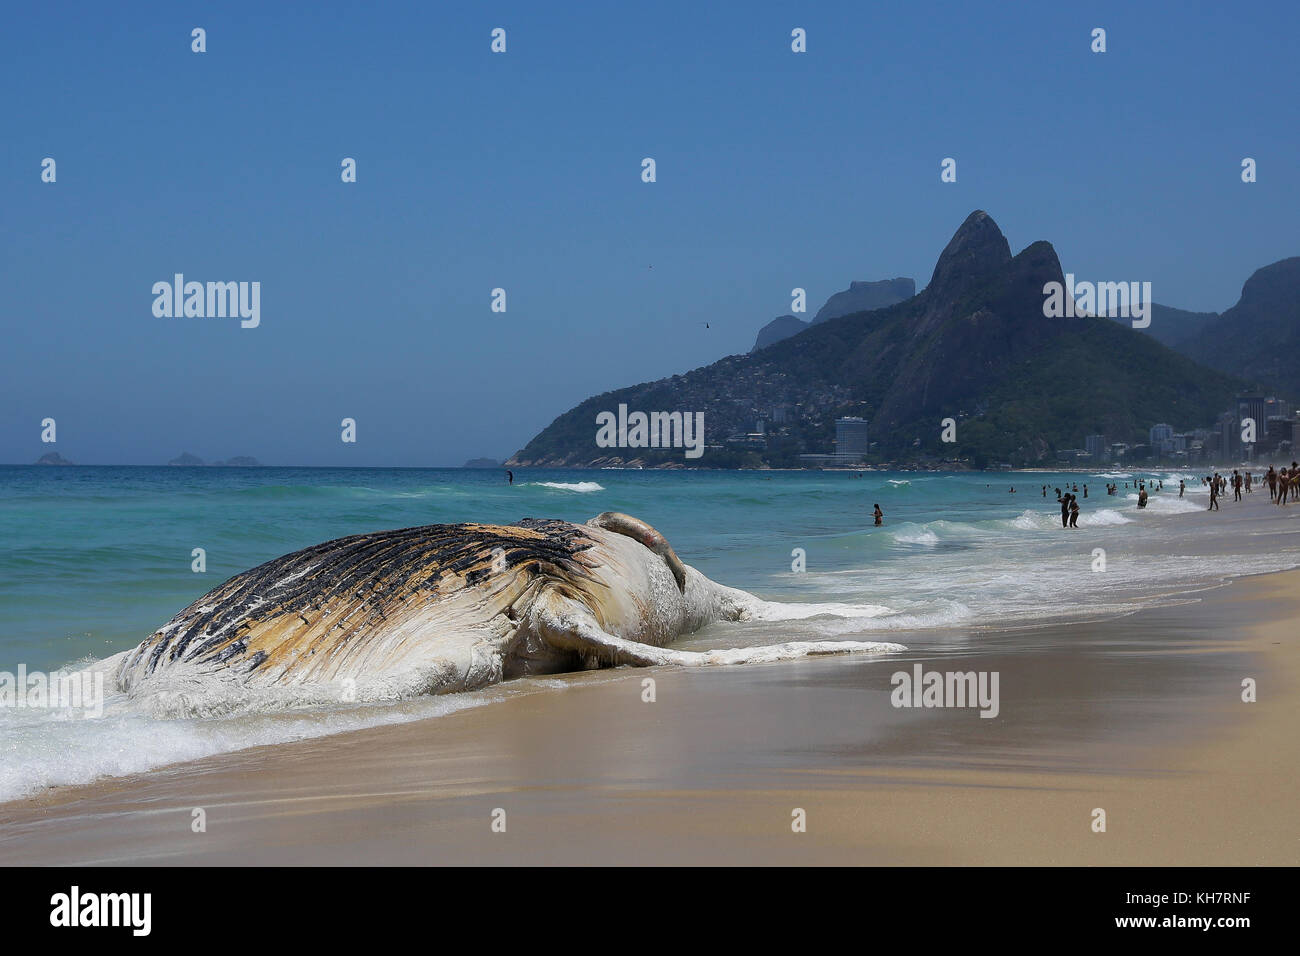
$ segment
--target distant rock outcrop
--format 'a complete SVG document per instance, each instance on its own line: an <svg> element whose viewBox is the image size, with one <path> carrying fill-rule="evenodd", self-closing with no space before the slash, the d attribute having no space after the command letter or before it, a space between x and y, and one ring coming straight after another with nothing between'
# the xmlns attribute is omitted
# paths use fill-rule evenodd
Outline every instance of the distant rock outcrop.
<svg viewBox="0 0 1300 956"><path fill-rule="evenodd" d="M49 452L39 458L35 463L38 465L48 465L67 466L75 464L64 458L57 452Z"/></svg>
<svg viewBox="0 0 1300 956"><path fill-rule="evenodd" d="M185 466L189 467L196 466L201 466L205 464L203 460L187 452L183 452L179 457L173 459L168 462L168 466Z"/></svg>
<svg viewBox="0 0 1300 956"><path fill-rule="evenodd" d="M499 461L489 458L475 458L469 460L464 464L464 468L498 469L504 466Z"/></svg>
<svg viewBox="0 0 1300 956"><path fill-rule="evenodd" d="M810 323L800 319L796 316L787 314L772 320L759 331L755 344L750 351L754 352L797 334L807 328Z"/></svg>
<svg viewBox="0 0 1300 956"><path fill-rule="evenodd" d="M915 293L915 280L909 277L875 281L853 281L848 289L834 294L822 306L811 321L804 321L793 315L785 315L772 320L759 331L752 353L798 334L811 326L854 313L886 308L913 297Z"/></svg>
<svg viewBox="0 0 1300 956"><path fill-rule="evenodd" d="M846 315L889 307L912 297L916 294L916 284L913 278L900 277L892 279L873 281L853 281L848 289L831 296L812 319L811 324L817 324Z"/></svg>

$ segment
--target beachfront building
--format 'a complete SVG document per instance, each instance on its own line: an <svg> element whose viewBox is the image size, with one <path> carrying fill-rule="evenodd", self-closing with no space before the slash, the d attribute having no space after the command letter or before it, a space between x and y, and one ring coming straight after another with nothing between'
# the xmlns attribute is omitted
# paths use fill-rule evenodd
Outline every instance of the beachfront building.
<svg viewBox="0 0 1300 956"><path fill-rule="evenodd" d="M861 464L863 457L870 449L868 434L868 420L858 417L843 417L835 420L836 435L834 452L830 454L799 454L800 462L805 467L845 467Z"/></svg>
<svg viewBox="0 0 1300 956"><path fill-rule="evenodd" d="M1085 437L1085 447L1087 452L1090 456L1092 462L1100 462L1106 460L1109 456L1109 449L1106 443L1105 436L1100 434L1090 435Z"/></svg>
<svg viewBox="0 0 1300 956"><path fill-rule="evenodd" d="M1219 416L1217 431L1218 441L1216 450L1224 464L1236 460L1240 452L1240 439L1238 419L1232 412L1226 412Z"/></svg>
<svg viewBox="0 0 1300 956"><path fill-rule="evenodd" d="M1290 418L1278 415L1270 415L1267 419L1266 427L1263 434L1262 443L1262 450L1269 451L1274 451L1285 441L1291 441L1294 424Z"/></svg>
<svg viewBox="0 0 1300 956"><path fill-rule="evenodd" d="M1239 420L1249 418L1255 422L1257 435L1261 435L1265 432L1267 417L1272 413L1269 408L1268 402L1263 395L1250 395L1248 396L1239 396L1237 400Z"/></svg>
<svg viewBox="0 0 1300 956"><path fill-rule="evenodd" d="M835 455L839 457L848 457L856 460L869 451L869 440L868 436L869 422L861 417L843 417L835 420L836 437L835 442Z"/></svg>

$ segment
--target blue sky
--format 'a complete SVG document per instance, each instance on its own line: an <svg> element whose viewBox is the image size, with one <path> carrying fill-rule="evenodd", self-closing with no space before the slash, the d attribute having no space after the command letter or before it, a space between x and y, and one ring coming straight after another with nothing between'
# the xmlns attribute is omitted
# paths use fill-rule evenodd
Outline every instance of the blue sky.
<svg viewBox="0 0 1300 956"><path fill-rule="evenodd" d="M1254 269L1300 252L1299 136L1294 4L1092 3L401 4L201 4L171 3L13 5L0 38L4 138L1 148L0 462L30 462L41 454L40 420L55 417L63 456L82 463L158 464L186 450L212 460L246 453L273 465L457 465L472 456L504 457L588 395L690 369L750 347L759 326L790 309L790 289L807 288L810 313L851 280L911 275L923 287L944 244L971 209L987 209L1016 250L1045 238L1080 279L1152 281L1155 301L1187 309L1225 310ZM178 272L193 280L262 282L261 327L241 330L237 319L155 318L151 285ZM507 29L507 54L490 53L490 30ZM957 158L958 182L940 183L942 158ZM1242 184L1239 162L1256 158L1259 182ZM357 419L358 443L340 442L342 418ZM358 182L340 182L342 158L358 160ZM190 52L190 30L207 29L207 53ZM790 52L792 28L807 30L808 53ZM492 288L506 288L508 312L489 311ZM1094 26L1107 29L1107 53L1089 51ZM656 158L658 182L640 182L644 156ZM40 162L56 159L57 183L41 183Z"/></svg>

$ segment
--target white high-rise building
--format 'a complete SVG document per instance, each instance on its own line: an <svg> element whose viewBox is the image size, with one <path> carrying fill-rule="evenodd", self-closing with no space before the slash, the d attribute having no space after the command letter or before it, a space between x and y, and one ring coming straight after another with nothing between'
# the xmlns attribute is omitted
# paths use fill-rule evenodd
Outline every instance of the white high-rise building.
<svg viewBox="0 0 1300 956"><path fill-rule="evenodd" d="M835 455L842 457L847 456L856 458L867 453L869 449L869 440L868 436L869 422L861 417L844 417L835 420L836 435L835 442Z"/></svg>

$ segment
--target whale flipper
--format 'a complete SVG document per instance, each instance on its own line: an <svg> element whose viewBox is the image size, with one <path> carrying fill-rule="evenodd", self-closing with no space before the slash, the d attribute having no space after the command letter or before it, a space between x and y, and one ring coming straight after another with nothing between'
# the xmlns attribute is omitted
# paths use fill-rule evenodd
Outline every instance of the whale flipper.
<svg viewBox="0 0 1300 956"><path fill-rule="evenodd" d="M800 641L744 648L721 649L703 652L675 650L640 643L613 635L602 629L592 613L583 605L571 599L557 595L548 601L541 602L535 612L536 628L548 645L557 649L574 652L589 660L593 659L605 665L655 666L659 665L708 666L760 663L809 657L864 653L889 653L907 650L903 645L883 642L829 641Z"/></svg>

